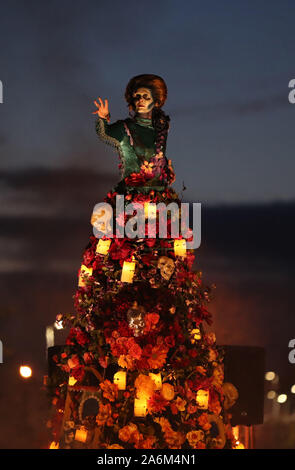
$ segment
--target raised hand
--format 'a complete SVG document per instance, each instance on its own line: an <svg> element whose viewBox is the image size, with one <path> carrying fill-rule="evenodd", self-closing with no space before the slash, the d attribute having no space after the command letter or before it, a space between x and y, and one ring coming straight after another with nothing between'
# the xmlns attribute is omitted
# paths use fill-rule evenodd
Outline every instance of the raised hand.
<svg viewBox="0 0 295 470"><path fill-rule="evenodd" d="M105 105L100 97L98 97L99 104L95 99L94 102L95 105L98 109L95 111L91 113L94 114L98 114L99 117L106 119L109 114L108 101L109 100L105 99Z"/></svg>

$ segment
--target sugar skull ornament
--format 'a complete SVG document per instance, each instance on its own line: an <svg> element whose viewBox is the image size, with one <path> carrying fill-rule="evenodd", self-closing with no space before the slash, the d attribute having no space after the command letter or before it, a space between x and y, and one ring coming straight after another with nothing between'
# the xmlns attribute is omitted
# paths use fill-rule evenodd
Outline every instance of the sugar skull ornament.
<svg viewBox="0 0 295 470"><path fill-rule="evenodd" d="M161 256L158 261L158 262L157 266L160 271L161 275L165 280L169 280L171 277L173 273L175 268L175 264L173 260L170 258L166 256Z"/></svg>
<svg viewBox="0 0 295 470"><path fill-rule="evenodd" d="M93 226L93 232L95 236L102 234L106 235L110 235L112 232L112 222L113 212L112 207L108 204L103 203L99 203L94 206L93 212L91 218L91 223Z"/></svg>
<svg viewBox="0 0 295 470"><path fill-rule="evenodd" d="M236 402L239 396L238 390L237 389L233 384L229 382L225 382L222 386L224 394L224 408L227 410L233 406Z"/></svg>
<svg viewBox="0 0 295 470"><path fill-rule="evenodd" d="M143 334L144 329L145 325L145 311L144 307L138 305L137 301L134 301L132 307L128 310L127 314L127 318L129 326L134 332L134 336L138 336L142 334Z"/></svg>

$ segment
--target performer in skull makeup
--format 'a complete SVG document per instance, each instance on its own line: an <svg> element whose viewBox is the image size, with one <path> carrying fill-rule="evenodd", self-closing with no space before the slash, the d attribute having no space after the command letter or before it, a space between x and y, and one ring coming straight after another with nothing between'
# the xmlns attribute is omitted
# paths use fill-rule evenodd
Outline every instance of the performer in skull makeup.
<svg viewBox="0 0 295 470"><path fill-rule="evenodd" d="M117 236L92 236L83 254L83 261L78 275L79 283L74 297L76 314L59 315L57 320L72 325L66 346L57 359L58 364L67 375L65 383L59 386L55 401L59 416L65 399L65 412L62 418L61 432L52 426L55 436L61 447L113 449L196 449L232 447L233 438L224 403L222 355L213 333L206 333L203 323L211 324L211 315L205 305L210 299L210 288L202 284L201 271L193 271L194 250L187 248L185 235L171 236L171 222L176 214L167 216L167 237L160 236L160 219L158 210L153 214L154 232L145 231L141 237ZM180 201L177 193L171 186L175 179L172 163L165 155L170 118L162 109L167 97L167 88L163 79L156 75L146 74L133 77L126 86L125 97L129 110L129 117L111 124L108 100L100 97L95 101L96 131L100 139L116 148L120 159L121 180L103 199L111 206L104 210L99 203L94 209L90 222L99 232L113 225L112 214L116 209L116 197L123 194L126 203L156 204L176 202L180 211ZM78 408L81 398L92 385L99 405L99 412L82 418ZM117 222L125 227L132 216L124 212ZM75 432L75 438L68 437L69 428Z"/></svg>
<svg viewBox="0 0 295 470"><path fill-rule="evenodd" d="M122 180L115 189L123 192L127 187L137 188L137 192L146 193L153 189L159 191L163 190L175 181L175 177L171 161L165 157L167 136L170 118L161 109L167 99L167 86L160 76L146 74L133 77L129 82L125 92L125 96L131 117L110 124L110 113L107 99L103 101L100 97L94 102L98 109L94 113L98 115L96 130L102 140L117 148L121 161L120 165Z"/></svg>

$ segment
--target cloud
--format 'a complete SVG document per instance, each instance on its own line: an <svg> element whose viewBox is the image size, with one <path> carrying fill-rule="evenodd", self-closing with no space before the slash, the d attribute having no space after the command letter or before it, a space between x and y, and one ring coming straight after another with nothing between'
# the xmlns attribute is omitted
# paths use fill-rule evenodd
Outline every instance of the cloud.
<svg viewBox="0 0 295 470"><path fill-rule="evenodd" d="M286 93L278 93L271 96L263 97L258 97L255 99L237 102L229 102L210 104L195 104L191 106L179 107L172 109L170 114L174 116L187 114L192 115L198 115L203 119L218 119L226 117L243 116L253 115L265 112L271 112L280 108L289 107L288 97Z"/></svg>

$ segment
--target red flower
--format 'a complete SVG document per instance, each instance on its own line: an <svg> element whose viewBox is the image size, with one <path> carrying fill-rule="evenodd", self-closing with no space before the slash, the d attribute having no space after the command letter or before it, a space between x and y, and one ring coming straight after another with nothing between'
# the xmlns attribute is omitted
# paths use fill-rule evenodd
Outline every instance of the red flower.
<svg viewBox="0 0 295 470"><path fill-rule="evenodd" d="M157 390L148 401L147 405L149 413L155 413L163 411L170 403L168 400L166 400Z"/></svg>
<svg viewBox="0 0 295 470"><path fill-rule="evenodd" d="M111 258L115 260L124 260L130 257L131 257L132 253L133 253L134 249L130 243L127 239L119 239L115 238L113 243L111 245L109 252L110 258Z"/></svg>
<svg viewBox="0 0 295 470"><path fill-rule="evenodd" d="M145 183L146 177L144 174L138 173L132 173L124 179L126 185L129 186L137 186L142 184Z"/></svg>
<svg viewBox="0 0 295 470"><path fill-rule="evenodd" d="M76 367L71 370L71 375L77 380L81 382L85 374L83 366L80 366Z"/></svg>
<svg viewBox="0 0 295 470"><path fill-rule="evenodd" d="M84 346L90 342L88 335L79 328L77 328L76 331L76 339L79 345Z"/></svg>
<svg viewBox="0 0 295 470"><path fill-rule="evenodd" d="M175 337L172 335L165 337L165 344L170 348L174 347L175 345Z"/></svg>

